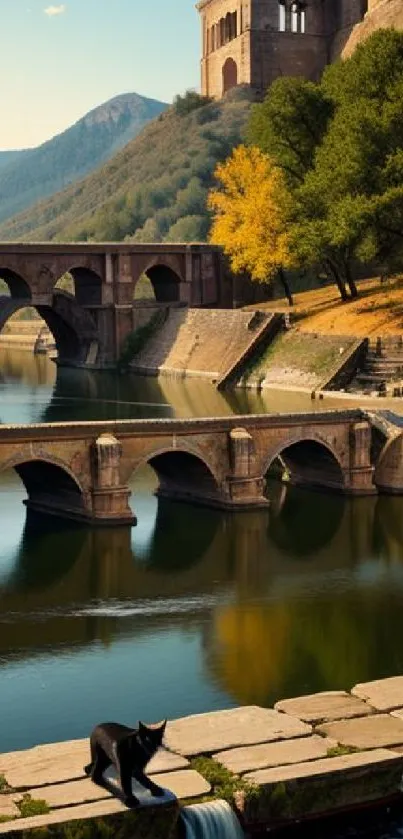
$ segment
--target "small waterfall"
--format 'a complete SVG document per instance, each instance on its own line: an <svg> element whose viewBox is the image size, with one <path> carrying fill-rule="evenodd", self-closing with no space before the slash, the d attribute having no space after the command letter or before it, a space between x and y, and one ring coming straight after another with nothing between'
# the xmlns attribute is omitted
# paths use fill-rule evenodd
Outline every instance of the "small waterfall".
<svg viewBox="0 0 403 839"><path fill-rule="evenodd" d="M182 821L185 826L185 835L186 839L244 839L245 835L235 814L227 802L220 800L196 805L192 805L184 808L181 815Z"/></svg>

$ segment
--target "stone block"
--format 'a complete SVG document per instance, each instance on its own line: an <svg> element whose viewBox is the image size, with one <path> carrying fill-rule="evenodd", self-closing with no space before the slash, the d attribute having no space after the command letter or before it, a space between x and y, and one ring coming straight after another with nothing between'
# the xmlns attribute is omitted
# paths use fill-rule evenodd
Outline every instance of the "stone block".
<svg viewBox="0 0 403 839"><path fill-rule="evenodd" d="M326 757L329 748L334 747L334 742L326 738L315 735L314 736L238 748L219 752L213 755L214 759L236 774L242 774L259 769L303 762Z"/></svg>
<svg viewBox="0 0 403 839"><path fill-rule="evenodd" d="M333 691L331 692L323 692L284 700L276 703L275 709L297 717L305 722L316 723L363 716L371 714L373 711L364 701L344 691Z"/></svg>
<svg viewBox="0 0 403 839"><path fill-rule="evenodd" d="M26 839L29 831L40 829L41 835L46 835L47 839L81 839L84 830L87 839L96 839L100 836L109 835L119 835L120 839L131 839L140 835L142 839L155 839L159 837L173 838L176 834L179 809L176 802L155 806L154 801L148 806L129 811L120 801L113 799L109 800L58 809L46 814L0 824L0 835L4 834L11 839Z"/></svg>
<svg viewBox="0 0 403 839"><path fill-rule="evenodd" d="M374 708L380 711L389 711L403 707L403 675L395 677L359 684L352 689L352 694L357 697L368 702Z"/></svg>
<svg viewBox="0 0 403 839"><path fill-rule="evenodd" d="M373 749L403 744L403 720L384 714L375 714L368 717L332 722L319 726L318 730L335 740L340 744L360 749Z"/></svg>
<svg viewBox="0 0 403 839"><path fill-rule="evenodd" d="M399 792L400 788L403 758L387 750L380 749L369 752L342 756L248 773L245 778L260 787L259 795L247 798L244 793L238 793L237 803L243 814L247 826L258 825L272 826L285 821L315 816L382 800Z"/></svg>
<svg viewBox="0 0 403 839"><path fill-rule="evenodd" d="M264 709L257 706L248 706L222 711L191 716L168 723L165 738L167 745L175 751L186 756L192 756L200 754L208 754L239 746L261 743L307 736L311 733L311 727L293 717L288 716L269 709Z"/></svg>
<svg viewBox="0 0 403 839"><path fill-rule="evenodd" d="M83 767L90 761L89 743L87 739L38 746L27 750L0 755L0 774L4 775L9 785L14 789L29 789L52 784L63 783L84 777ZM183 769L188 766L188 761L182 756L161 749L150 762L148 766L148 774L152 774Z"/></svg>
<svg viewBox="0 0 403 839"><path fill-rule="evenodd" d="M102 788L95 784L88 778L84 779L67 783L54 784L44 787L30 789L29 794L36 799L44 799L51 809L60 809L99 801L113 798L114 787L120 796L120 789L116 782L111 782L110 788ZM153 780L171 794L167 796L167 802L173 797L178 798L196 798L210 792L211 788L209 783L196 771L187 769L174 772L164 772L153 775ZM152 801L151 794L133 780L133 791L143 804ZM159 799L153 799L156 804L164 802Z"/></svg>

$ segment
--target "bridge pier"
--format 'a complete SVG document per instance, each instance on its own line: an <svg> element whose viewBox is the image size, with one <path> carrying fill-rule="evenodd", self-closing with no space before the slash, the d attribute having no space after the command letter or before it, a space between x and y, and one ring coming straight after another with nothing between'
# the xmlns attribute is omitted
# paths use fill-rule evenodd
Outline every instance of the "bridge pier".
<svg viewBox="0 0 403 839"><path fill-rule="evenodd" d="M350 495L372 495L377 493L377 489L374 481L374 475L375 469L371 461L371 447L372 433L370 423L366 421L358 422L351 426L349 435L350 449L350 467L345 474L345 492Z"/></svg>
<svg viewBox="0 0 403 839"><path fill-rule="evenodd" d="M263 476L256 476L256 459L253 438L245 428L234 428L229 434L230 463L232 468L232 474L227 479L225 489L225 507L237 511L264 508L269 507L269 501L264 495L265 482Z"/></svg>
<svg viewBox="0 0 403 839"><path fill-rule="evenodd" d="M92 446L92 472L93 478L92 501L92 520L94 524L111 526L116 525L134 525L137 520L133 514L129 505L130 491L127 486L122 486L120 479L120 463L122 452L121 443L111 434L102 434Z"/></svg>

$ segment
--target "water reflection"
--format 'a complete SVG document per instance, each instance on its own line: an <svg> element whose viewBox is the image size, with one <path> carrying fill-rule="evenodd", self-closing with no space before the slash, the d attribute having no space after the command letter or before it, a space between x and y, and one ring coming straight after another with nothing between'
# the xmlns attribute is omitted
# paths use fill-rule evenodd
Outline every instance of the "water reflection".
<svg viewBox="0 0 403 839"><path fill-rule="evenodd" d="M312 401L309 394L268 390L261 392L247 390L219 393L211 383L200 378L188 379L164 377L160 379L126 375L122 377L114 372L94 372L57 367L47 356L35 356L29 352L1 347L0 352L0 423L74 421L166 417L187 417L226 416L230 414L317 411L367 405L372 408L390 408L399 413L403 413L403 399L369 401L333 398L328 396L323 400Z"/></svg>
<svg viewBox="0 0 403 839"><path fill-rule="evenodd" d="M355 682L400 673L403 662L400 639L403 628L403 558L402 527L403 499L386 497L350 500L272 484L272 511L229 515L155 499L151 494L154 484L147 472L135 486L134 506L139 516L139 527L103 531L65 526L33 527L18 504L18 487L8 480L3 486L1 511L10 523L14 541L2 538L0 556L0 714L6 714L8 723L0 733L0 750L58 738L84 736L95 718L110 714L131 721L133 710L151 719L246 703L271 704L280 697L305 692L348 687ZM35 738L24 716L24 702L38 709ZM73 684L80 685L80 695L71 694Z"/></svg>

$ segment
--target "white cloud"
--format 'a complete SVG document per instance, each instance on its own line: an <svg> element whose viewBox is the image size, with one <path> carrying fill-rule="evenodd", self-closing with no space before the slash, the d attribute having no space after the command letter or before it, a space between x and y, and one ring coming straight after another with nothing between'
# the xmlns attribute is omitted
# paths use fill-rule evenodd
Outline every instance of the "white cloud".
<svg viewBox="0 0 403 839"><path fill-rule="evenodd" d="M44 12L47 16L51 17L63 14L66 10L66 6L65 4L62 4L58 5L51 5L45 8Z"/></svg>

